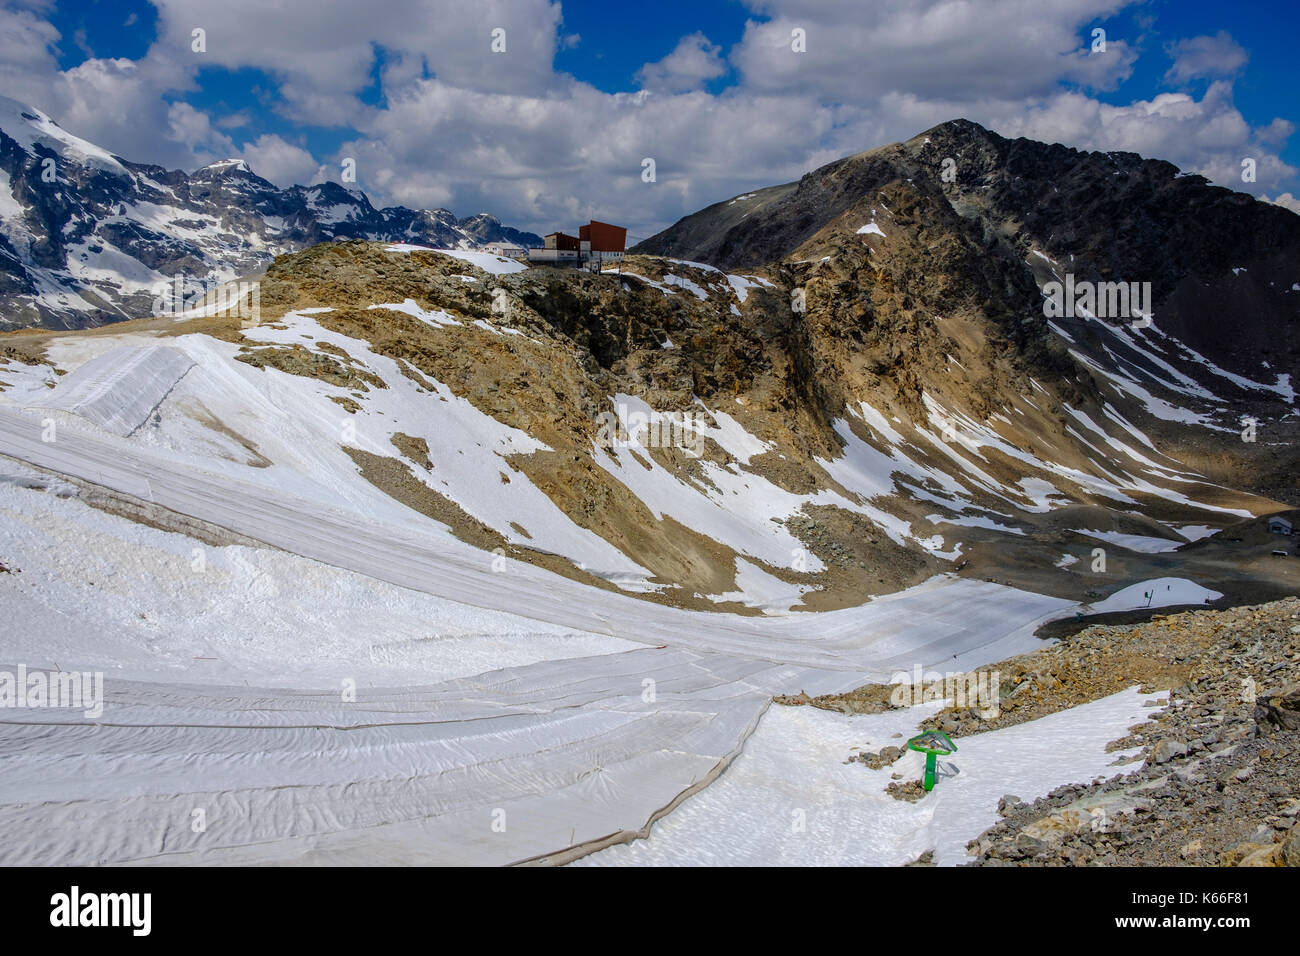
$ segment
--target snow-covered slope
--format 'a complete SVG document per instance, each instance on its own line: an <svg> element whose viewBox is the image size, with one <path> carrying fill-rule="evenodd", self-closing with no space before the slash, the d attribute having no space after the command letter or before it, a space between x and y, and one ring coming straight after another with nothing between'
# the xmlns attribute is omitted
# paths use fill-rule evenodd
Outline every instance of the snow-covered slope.
<svg viewBox="0 0 1300 956"><path fill-rule="evenodd" d="M966 844L998 820L998 800L1010 792L1032 801L1068 781L1084 782L1140 769L1141 763L1116 766L1133 751L1107 752L1107 743L1125 736L1128 727L1152 716L1141 695L1134 689L1015 727L962 737L959 751L944 761L957 769L920 805L899 800L885 790L894 775L918 780L925 758L914 751L887 768L869 770L844 760L846 752L878 750L914 733L920 716L942 708L935 703L873 715L847 716L809 707L772 708L726 775L652 828L648 839L607 849L583 859L578 865L847 866L901 866L932 850L936 866L961 865L967 858Z"/></svg>
<svg viewBox="0 0 1300 956"><path fill-rule="evenodd" d="M89 508L101 493L13 462L0 469L0 586L8 621L0 642L0 672L105 672L100 712L7 703L0 724L0 817L7 833L0 864L511 863L540 858L558 862L637 833L686 795L710 784L741 751L777 692L844 690L916 665L968 668L1034 648L1033 624L1069 604L989 584L943 580L860 609L819 616L816 628L791 620L765 621L647 606L521 565L501 574L465 568L467 551L425 529L401 531L380 522L332 524L307 503L180 466L173 485L155 456L96 456L88 435L39 444L49 465L98 473L102 488L130 486L131 468L161 506L186 508L280 543L282 551L199 540ZM816 845L845 846L844 821L825 819ZM1043 788L1080 770L1077 759L1037 771ZM783 736L784 712L757 740L756 754ZM1131 707L1088 731L1098 737L1131 716ZM987 816L989 781L973 806ZM41 458L41 450L11 444L6 449ZM1082 712L1061 730L1091 725ZM831 730L821 750L832 749L840 731ZM715 854L702 843L696 862Z"/></svg>

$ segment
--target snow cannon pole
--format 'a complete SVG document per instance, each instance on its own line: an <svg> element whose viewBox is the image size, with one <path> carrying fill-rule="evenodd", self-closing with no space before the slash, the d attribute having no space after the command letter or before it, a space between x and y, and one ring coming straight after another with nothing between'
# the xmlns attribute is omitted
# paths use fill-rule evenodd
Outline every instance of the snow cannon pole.
<svg viewBox="0 0 1300 956"><path fill-rule="evenodd" d="M926 792L933 790L936 782L937 756L950 754L958 749L956 745L945 732L937 730L930 730L910 739L907 744L908 748L926 754L926 761L923 782L923 787Z"/></svg>

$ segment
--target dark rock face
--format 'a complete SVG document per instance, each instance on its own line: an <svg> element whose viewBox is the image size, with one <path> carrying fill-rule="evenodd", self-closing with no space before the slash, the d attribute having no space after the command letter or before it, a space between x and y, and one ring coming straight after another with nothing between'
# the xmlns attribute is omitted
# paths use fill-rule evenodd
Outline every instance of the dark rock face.
<svg viewBox="0 0 1300 956"><path fill-rule="evenodd" d="M362 191L332 182L281 189L254 174L243 161L225 160L188 173L122 160L70 135L37 110L0 97L0 311L0 330L37 325L53 328L81 328L151 314L155 286L178 276L197 284L225 281L262 270L277 255L329 240L358 238L454 247L501 240L538 245L541 237L511 229L486 213L461 219L446 210L414 210L403 207L375 208Z"/></svg>
<svg viewBox="0 0 1300 956"><path fill-rule="evenodd" d="M848 213L863 217L887 185L907 183L969 220L990 243L1004 238L1022 259L1036 249L1082 280L1150 282L1159 329L1233 372L1258 370L1262 361L1283 374L1300 366L1300 266L1300 217L1285 209L1208 183L1203 177L1182 174L1173 164L1128 153L1093 153L1022 139L1009 140L966 120L953 120L905 142L844 158L809 173L797 182L761 190L702 209L639 245L636 251L708 262L723 268L754 268L795 256ZM921 213L940 219L940 208Z"/></svg>
<svg viewBox="0 0 1300 956"><path fill-rule="evenodd" d="M1027 251L1034 247L1089 281L1151 282L1159 329L1228 369L1251 372L1264 361L1281 373L1300 368L1300 289L1300 217L1286 209L1209 183L1203 177L1183 174L1172 164L1126 152L1090 153L1024 139L1008 140L961 120L932 129L917 154L924 164L940 164L943 157L959 155L956 183L944 187L959 212L989 222Z"/></svg>

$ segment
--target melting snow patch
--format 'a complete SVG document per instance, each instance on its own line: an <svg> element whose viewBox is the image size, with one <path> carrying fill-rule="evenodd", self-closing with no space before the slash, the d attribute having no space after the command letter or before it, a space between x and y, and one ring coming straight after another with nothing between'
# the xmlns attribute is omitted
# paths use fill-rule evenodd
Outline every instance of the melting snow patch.
<svg viewBox="0 0 1300 956"><path fill-rule="evenodd" d="M812 585L788 583L776 577L750 561L737 557L736 562L736 591L710 596L717 603L732 601L743 603L747 606L760 608L769 615L787 612L796 604L800 603L804 594L812 589Z"/></svg>
<svg viewBox="0 0 1300 956"><path fill-rule="evenodd" d="M957 526L977 527L1017 535L1025 535L1024 531L1019 528L999 523L983 516L961 516L945 517L939 514L927 515L926 520L933 524L944 523Z"/></svg>
<svg viewBox="0 0 1300 956"><path fill-rule="evenodd" d="M1159 578L1141 582L1120 589L1103 600L1084 607L1090 608L1090 613L1104 613L1152 607L1163 607L1179 605L1198 605L1224 597L1221 593L1202 587L1191 580L1180 578Z"/></svg>
<svg viewBox="0 0 1300 956"><path fill-rule="evenodd" d="M435 252L470 263L492 274L508 274L527 270L527 264L488 253L469 250L453 249L440 249L408 243L395 243L385 247L385 252L404 253L419 251Z"/></svg>
<svg viewBox="0 0 1300 956"><path fill-rule="evenodd" d="M669 273L663 276L670 288L674 286L686 289L694 294L702 300L708 300L708 292L688 278L676 276L675 274Z"/></svg>
<svg viewBox="0 0 1300 956"><path fill-rule="evenodd" d="M435 327L462 324L447 313L440 310L433 311L423 309L412 299L407 298L401 304L376 304L368 306L368 310L385 309L405 313L425 323ZM298 314L307 314L307 310L303 310Z"/></svg>

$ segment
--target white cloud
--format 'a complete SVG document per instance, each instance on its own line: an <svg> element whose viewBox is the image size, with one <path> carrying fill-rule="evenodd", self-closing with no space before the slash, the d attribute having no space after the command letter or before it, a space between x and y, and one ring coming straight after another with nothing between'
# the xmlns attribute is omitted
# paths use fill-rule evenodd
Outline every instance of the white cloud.
<svg viewBox="0 0 1300 956"><path fill-rule="evenodd" d="M1170 44L1165 48L1174 61L1165 75L1166 82L1181 84L1197 78L1231 76L1249 61L1247 52L1225 31L1220 31L1214 36L1201 36L1180 40Z"/></svg>
<svg viewBox="0 0 1300 956"><path fill-rule="evenodd" d="M0 10L0 78L3 78L6 95L17 98L22 87L33 88L24 82L26 77L50 73L54 68L53 49L60 36L56 29L30 9L2 6Z"/></svg>
<svg viewBox="0 0 1300 956"><path fill-rule="evenodd" d="M682 38L674 50L662 60L644 65L637 73L637 80L644 89L677 93L697 89L706 81L718 78L726 73L727 67L721 56L721 49L718 45L711 43L703 33L698 32Z"/></svg>
<svg viewBox="0 0 1300 956"><path fill-rule="evenodd" d="M748 21L742 41L729 57L749 87L762 90L811 93L824 102L864 102L891 93L908 93L916 97L974 101L1050 94L1064 79L1097 89L1109 89L1130 74L1137 51L1124 37L1109 36L1105 53L1091 53L1085 29L1130 4L1133 0L1060 0L1051 4L1035 0L902 0L887 4L774 1L753 3L770 21ZM792 35L795 29L805 31L806 53L793 50Z"/></svg>
<svg viewBox="0 0 1300 956"><path fill-rule="evenodd" d="M344 154L357 156L359 185L407 205L443 204L455 199L458 213L488 210L528 229L572 226L589 216L618 218L640 236L687 211L717 200L742 176L750 176L749 186L799 175L808 168L808 156L832 129L832 112L803 101L792 114L786 98L750 95L715 97L699 92L671 96L647 92L610 95L571 80L562 91L543 97L471 92L434 80L422 80L391 100L387 109L372 112L363 129L364 139L344 145ZM657 182L641 180L643 158L656 160Z"/></svg>
<svg viewBox="0 0 1300 956"><path fill-rule="evenodd" d="M1149 158L1167 159L1186 171L1197 172L1226 187L1252 191L1274 187L1296 175L1297 170L1283 162L1260 138L1233 104L1231 84L1226 81L1213 82L1200 101L1184 93L1166 93L1121 107L1101 103L1079 94L1062 93L1028 109L1009 110L995 120L997 128L1006 135L1019 135L1091 149L1133 151ZM1256 159L1257 184L1252 188L1240 180L1242 159L1247 157Z"/></svg>
<svg viewBox="0 0 1300 956"><path fill-rule="evenodd" d="M319 164L307 150L288 142L276 134L263 134L254 142L244 146L237 157L244 159L256 174L282 187L298 184L309 184L325 175L327 170Z"/></svg>
<svg viewBox="0 0 1300 956"><path fill-rule="evenodd" d="M1300 214L1300 198L1295 197L1289 192L1285 192L1270 200L1267 196L1260 197L1264 200L1283 207L1297 214Z"/></svg>
<svg viewBox="0 0 1300 956"><path fill-rule="evenodd" d="M267 3L263 0L225 0L216 8L209 0L159 0L159 35L155 47L191 57L199 65L262 69L279 79L280 112L295 122L326 126L354 124L362 108L356 94L370 86L378 49L387 57L406 62L416 76L426 70L442 80L466 88L497 92L539 92L554 84L552 64L559 41L561 6L548 0L396 0L315 0L311 4ZM206 53L190 55L191 32L196 26L206 29ZM492 52L494 30L503 30L504 52Z"/></svg>

